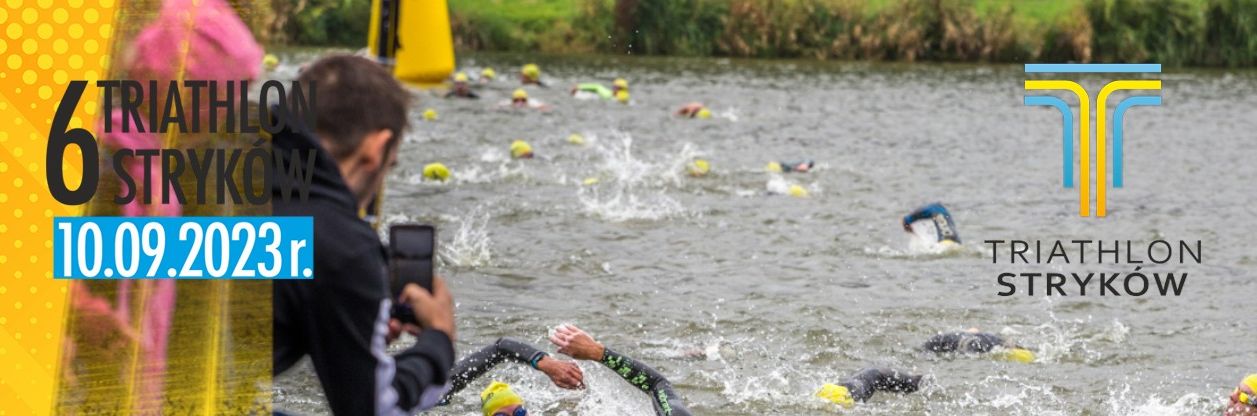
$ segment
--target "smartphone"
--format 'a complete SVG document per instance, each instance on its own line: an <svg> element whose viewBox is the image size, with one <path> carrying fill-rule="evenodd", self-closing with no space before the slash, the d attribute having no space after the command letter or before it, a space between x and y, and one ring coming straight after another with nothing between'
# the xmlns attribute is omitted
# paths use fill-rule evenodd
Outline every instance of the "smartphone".
<svg viewBox="0 0 1257 416"><path fill-rule="evenodd" d="M434 261L436 249L436 231L434 226L422 224L398 224L390 227L389 236L389 245L390 253L389 270L391 291L395 301L406 284L414 283L431 292L434 274ZM399 303L394 305L393 316L402 322L415 323L413 312L409 306Z"/></svg>

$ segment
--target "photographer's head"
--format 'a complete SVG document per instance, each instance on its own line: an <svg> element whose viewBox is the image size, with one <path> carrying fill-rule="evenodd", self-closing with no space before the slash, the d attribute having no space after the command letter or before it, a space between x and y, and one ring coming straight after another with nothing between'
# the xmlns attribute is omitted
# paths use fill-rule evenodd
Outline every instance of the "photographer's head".
<svg viewBox="0 0 1257 416"><path fill-rule="evenodd" d="M385 176L396 160L397 148L408 125L407 116L412 97L384 67L366 58L348 55L338 55L320 59L303 69L297 80L304 85L314 85L320 100L315 111L316 126L315 133L323 146L334 158L347 185L356 198L360 208L365 208L375 196L381 187Z"/></svg>

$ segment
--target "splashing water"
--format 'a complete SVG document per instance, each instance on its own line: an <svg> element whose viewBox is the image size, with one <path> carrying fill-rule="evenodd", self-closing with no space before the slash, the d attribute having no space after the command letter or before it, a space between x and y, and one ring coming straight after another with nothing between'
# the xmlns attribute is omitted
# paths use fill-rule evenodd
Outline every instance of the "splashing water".
<svg viewBox="0 0 1257 416"><path fill-rule="evenodd" d="M445 265L458 268L469 268L480 267L489 265L492 259L492 254L490 249L491 243L488 233L489 214L484 212L480 208L476 208L466 215L456 220L457 225L450 242L442 246L440 250L440 258Z"/></svg>
<svg viewBox="0 0 1257 416"><path fill-rule="evenodd" d="M678 201L664 194L662 187L680 182L679 168L687 159L678 159L657 163L652 163L636 158L632 150L633 138L626 133L613 133L619 140L608 140L606 145L596 147L603 160L598 165L599 177L605 177L598 186L580 189L577 196L586 213L614 222L638 220L660 220L684 213L685 209ZM684 157L695 152L684 148L679 156Z"/></svg>
<svg viewBox="0 0 1257 416"><path fill-rule="evenodd" d="M1126 383L1120 391L1110 391L1109 406L1108 414L1112 416L1168 416L1217 414L1217 403L1196 393L1188 393L1175 399L1163 399L1154 394L1150 395L1139 391L1134 391L1130 385Z"/></svg>

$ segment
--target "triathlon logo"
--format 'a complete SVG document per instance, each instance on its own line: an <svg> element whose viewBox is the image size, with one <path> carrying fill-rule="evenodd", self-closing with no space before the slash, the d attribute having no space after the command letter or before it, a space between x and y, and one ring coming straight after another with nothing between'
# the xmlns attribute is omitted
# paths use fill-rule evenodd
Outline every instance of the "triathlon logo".
<svg viewBox="0 0 1257 416"><path fill-rule="evenodd" d="M1090 126L1092 102L1089 94L1079 83L1070 80L1050 79L1027 79L1024 85L1025 91L1060 90L1072 92L1078 98L1079 114L1076 119L1068 103L1058 97L1047 95L1026 95L1023 103L1028 106L1054 106L1062 113L1062 180L1064 188L1073 188L1074 123L1077 119L1079 182L1079 216L1086 217L1091 215L1091 150L1093 141ZM1160 106L1161 79L1125 79L1111 81L1102 88L1095 99L1095 126L1094 143L1096 168L1095 189L1096 206L1095 215L1103 218L1106 214L1106 185L1108 173L1109 120L1107 116L1108 97L1116 91L1127 90L1156 91L1156 95L1140 94L1129 96L1118 103L1112 114L1112 183L1114 188L1123 188L1123 121L1126 110L1134 106ZM1160 74L1161 64L1025 64L1025 74L1053 73L1058 74L1106 73L1125 74Z"/></svg>

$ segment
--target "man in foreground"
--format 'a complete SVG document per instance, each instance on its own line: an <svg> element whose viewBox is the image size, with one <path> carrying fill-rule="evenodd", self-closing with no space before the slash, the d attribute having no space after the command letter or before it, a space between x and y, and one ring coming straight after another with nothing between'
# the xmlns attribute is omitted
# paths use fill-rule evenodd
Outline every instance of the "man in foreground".
<svg viewBox="0 0 1257 416"><path fill-rule="evenodd" d="M283 172L274 172L272 193L274 215L314 217L314 280L276 281L273 285L273 375L281 374L308 354L333 414L409 414L417 408L424 391L445 385L454 356L453 341L455 334L452 298L442 279L435 277L431 293L413 284L406 286L397 301L410 305L419 324L405 326L416 338L416 344L392 357L385 352L386 345L404 326L390 317L391 300L384 248L373 228L358 216L380 192L385 176L393 166L407 121L410 96L386 69L369 60L352 56L332 56L316 61L303 70L297 81L316 86L321 100L314 109L316 124L310 133L291 128L273 136L272 144L274 153L288 159L296 151L304 162L309 155L315 155L308 201L282 197L294 179ZM290 166L296 161L287 159L283 166Z"/></svg>

